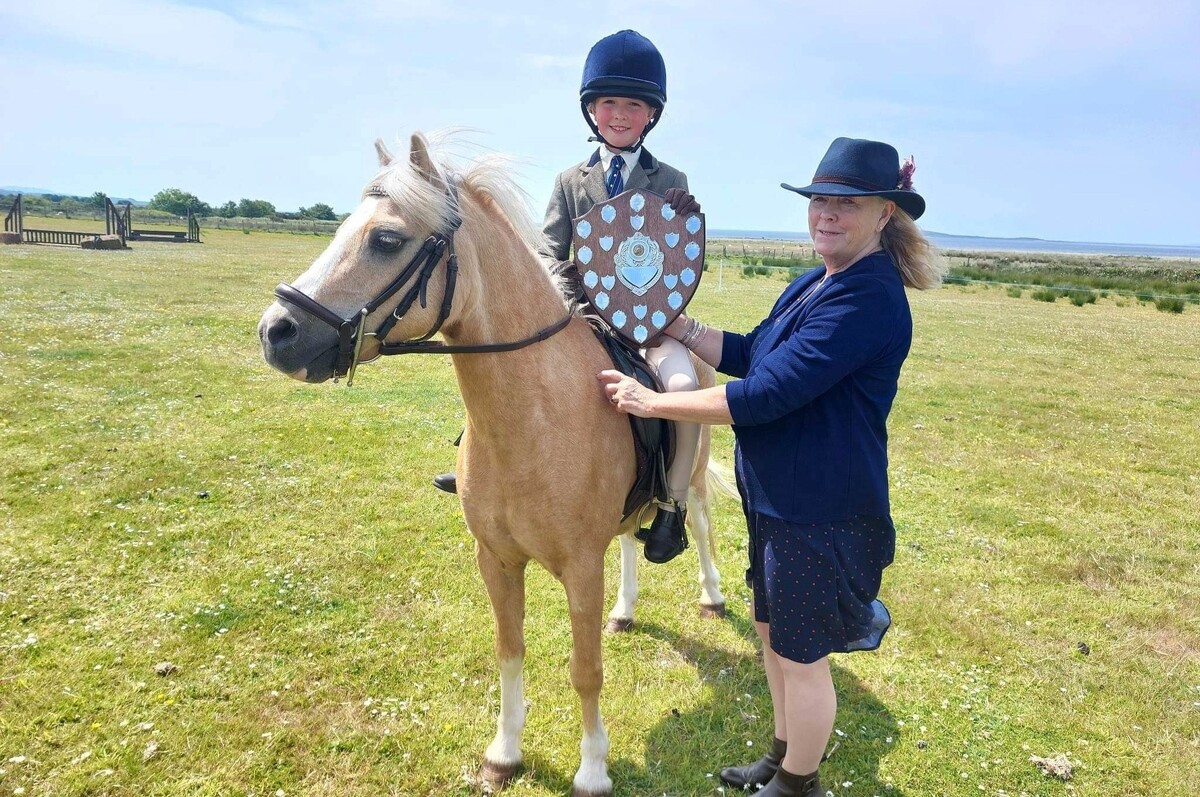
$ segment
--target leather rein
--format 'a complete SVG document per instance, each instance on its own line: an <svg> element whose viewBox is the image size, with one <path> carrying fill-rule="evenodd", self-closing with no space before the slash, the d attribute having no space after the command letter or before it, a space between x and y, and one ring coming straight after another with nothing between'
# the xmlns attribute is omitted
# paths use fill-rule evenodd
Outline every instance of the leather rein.
<svg viewBox="0 0 1200 797"><path fill-rule="evenodd" d="M475 354L513 351L547 339L566 327L574 315L570 309L565 317L525 338L513 342L464 345L451 345L429 339L438 332L450 314L458 275L458 259L454 247L454 234L463 222L458 212L447 233L432 233L397 277L354 315L344 318L290 284L280 283L274 290L275 297L302 310L335 329L338 336L338 351L333 373L335 382L342 376L347 377L347 386L351 385L360 357L363 341L369 337L379 341L378 355L421 354ZM419 297L421 308L427 308L427 284L445 255L446 286L437 318L427 332L420 337L393 343L384 342L394 325L400 321ZM393 311L374 332L365 332L366 319L414 279L416 280L401 297ZM457 190L452 183L447 191L453 208L458 209ZM365 193L369 196L387 196L379 186L370 186Z"/></svg>

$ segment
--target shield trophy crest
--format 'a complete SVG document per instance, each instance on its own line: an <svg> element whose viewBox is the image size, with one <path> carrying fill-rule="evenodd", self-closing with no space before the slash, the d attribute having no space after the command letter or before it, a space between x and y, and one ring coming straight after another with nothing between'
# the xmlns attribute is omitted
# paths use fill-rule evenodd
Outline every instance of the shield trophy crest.
<svg viewBox="0 0 1200 797"><path fill-rule="evenodd" d="M680 314L694 295L703 272L705 240L705 222L703 213L678 214L658 194L642 189L632 189L597 205L574 221L573 238L574 260L582 279L584 291L593 308L621 337L640 348L653 343L667 326Z"/></svg>

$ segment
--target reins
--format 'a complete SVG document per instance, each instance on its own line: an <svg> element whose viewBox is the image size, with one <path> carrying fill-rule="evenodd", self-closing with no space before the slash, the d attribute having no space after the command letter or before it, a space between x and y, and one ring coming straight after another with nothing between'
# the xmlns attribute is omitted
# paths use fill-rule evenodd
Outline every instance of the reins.
<svg viewBox="0 0 1200 797"><path fill-rule="evenodd" d="M458 259L454 247L454 234L462 224L456 187L450 182L447 195L456 213L448 232L431 234L398 276L354 315L344 318L290 284L282 283L275 288L275 297L306 312L335 329L338 335L338 352L334 367L334 381L345 375L349 387L360 360L363 341L369 337L379 341L378 356L406 354L475 354L513 351L546 340L567 326L574 314L570 309L563 318L525 338L513 342L455 345L430 340L439 330L450 314L458 275ZM394 326L406 314L418 298L422 308L427 307L427 289L429 281L444 255L446 264L446 285L437 318L426 333L419 337L393 343L383 342ZM410 282L415 275L416 280L398 302L396 307L374 332L365 332L366 319ZM365 193L375 196L387 196L381 189L373 185Z"/></svg>

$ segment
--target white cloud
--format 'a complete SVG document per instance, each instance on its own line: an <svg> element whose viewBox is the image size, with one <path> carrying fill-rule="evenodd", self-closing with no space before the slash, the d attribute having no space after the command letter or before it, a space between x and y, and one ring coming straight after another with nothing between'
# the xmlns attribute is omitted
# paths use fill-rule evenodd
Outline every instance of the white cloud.
<svg viewBox="0 0 1200 797"><path fill-rule="evenodd" d="M126 63L131 59L147 58L165 67L171 66L247 75L279 68L280 62L289 63L310 46L309 40L290 32L250 27L219 11L178 5L160 0L130 0L122 5L120 14L115 14L107 4L72 0L44 0L40 2L9 6L0 12L0 19L5 27L39 39L49 37L104 51L115 63Z"/></svg>

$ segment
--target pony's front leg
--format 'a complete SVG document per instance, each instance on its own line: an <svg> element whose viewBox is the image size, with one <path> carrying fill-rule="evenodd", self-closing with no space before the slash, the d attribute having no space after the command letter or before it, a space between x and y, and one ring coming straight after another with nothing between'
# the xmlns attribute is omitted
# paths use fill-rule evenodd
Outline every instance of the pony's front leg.
<svg viewBox="0 0 1200 797"><path fill-rule="evenodd" d="M609 741L600 712L599 697L603 681L603 668L601 650L601 623L603 615L603 548L592 555L581 555L570 571L563 574L562 580L566 590L571 622L573 645L570 663L571 681L581 700L582 731L580 767L573 780L571 797L609 797L612 793L612 782L608 775L606 761L609 750Z"/></svg>
<svg viewBox="0 0 1200 797"><path fill-rule="evenodd" d="M622 632L630 630L633 626L634 610L638 595L638 578L637 574L639 549L630 532L619 535L620 561L620 581L614 605L608 616L606 630L610 632Z"/></svg>
<svg viewBox="0 0 1200 797"><path fill-rule="evenodd" d="M503 788L516 776L522 762L520 743L525 721L525 708L523 690L523 664L525 649L523 630L525 595L525 563L507 566L481 544L477 544L476 556L478 567L488 592L496 623L495 647L501 679L500 705L496 736L485 751L480 777L493 789Z"/></svg>
<svg viewBox="0 0 1200 797"><path fill-rule="evenodd" d="M702 616L708 618L723 618L726 614L725 598L719 588L720 576L713 562L713 549L708 501L707 496L701 496L699 500L693 501L693 506L687 517L687 522L693 537L699 560L699 574L698 578L702 591L700 606Z"/></svg>

